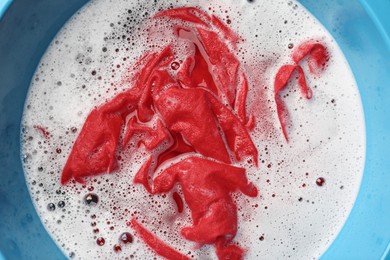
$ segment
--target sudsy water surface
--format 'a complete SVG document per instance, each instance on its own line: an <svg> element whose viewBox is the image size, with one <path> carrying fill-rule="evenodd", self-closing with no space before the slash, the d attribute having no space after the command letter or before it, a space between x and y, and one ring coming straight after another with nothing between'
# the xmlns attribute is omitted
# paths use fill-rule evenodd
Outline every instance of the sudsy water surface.
<svg viewBox="0 0 390 260"><path fill-rule="evenodd" d="M246 71L249 83L248 107L255 107L257 124L251 136L259 152L259 168L243 163L236 166L246 167L248 177L260 191L256 199L235 194L234 198L238 208L238 232L234 240L246 250L245 259L307 259L318 258L334 240L351 210L360 184L364 163L365 137L363 117L359 94L352 74L339 48L326 30L304 8L294 1L202 1L122 1L99 0L91 2L75 14L58 34L43 57L33 78L25 107L21 133L22 155L26 179L32 199L44 225L67 257L79 259L103 259L124 258L149 259L157 256L143 242L129 224L130 218L135 217L151 232L181 253L196 259L216 259L212 246L201 246L179 236L181 228L191 223L189 208L182 204L180 187L162 195L150 195L143 186L133 184L133 177L147 157L147 152L141 148L119 154L120 169L114 173L92 177L84 184L72 183L61 187L60 176L71 149L90 111L130 86L125 84L118 84L124 76L135 73L127 70L146 51L159 47L160 42L147 41L144 33L150 17L159 11L174 7L193 6L218 17L245 40L239 43L235 54ZM291 63L291 54L296 46L308 40L318 40L326 46L330 56L326 69L318 76L306 74L307 83L313 89L313 98L308 100L301 97L297 81L293 78L281 95L289 112L290 122L287 128L289 143L284 139L277 116L273 88L275 76L280 66Z"/></svg>

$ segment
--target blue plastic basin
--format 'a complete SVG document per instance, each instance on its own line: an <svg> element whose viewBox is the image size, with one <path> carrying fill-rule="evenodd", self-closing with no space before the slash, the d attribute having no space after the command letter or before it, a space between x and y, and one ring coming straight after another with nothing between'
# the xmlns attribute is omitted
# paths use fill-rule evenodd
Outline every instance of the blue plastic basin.
<svg viewBox="0 0 390 260"><path fill-rule="evenodd" d="M390 0L365 0L326 0L322 1L302 0L301 3L324 25L337 41L349 63L355 76L362 99L365 115L367 147L365 168L361 187L354 207L343 228L328 250L323 254L322 259L390 259L389 249L390 235L390 69ZM25 181L20 158L20 125L24 102L32 76L41 57L55 35L62 26L88 0L14 0L0 0L0 221L0 259L66 259L42 225L31 201Z"/></svg>

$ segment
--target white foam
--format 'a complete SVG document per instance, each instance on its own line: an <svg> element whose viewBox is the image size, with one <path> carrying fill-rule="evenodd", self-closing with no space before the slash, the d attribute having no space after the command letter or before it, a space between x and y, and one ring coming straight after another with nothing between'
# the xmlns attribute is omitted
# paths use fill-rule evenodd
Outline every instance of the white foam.
<svg viewBox="0 0 390 260"><path fill-rule="evenodd" d="M289 61L292 50L288 48L289 43L295 45L309 39L318 39L325 43L331 55L328 67L320 77L307 76L308 84L313 87L314 96L310 101L301 98L295 81L283 93L292 121L289 131L290 142L286 143L279 129L269 138L264 138L262 128L251 134L259 150L261 164L258 169L244 165L248 170L248 176L260 190L260 196L255 199L238 196L239 209L239 231L235 240L248 249L246 259L303 259L318 258L332 242L341 228L353 205L360 183L364 161L365 137L362 107L354 78L338 46L318 21L294 1L230 1L181 1L180 5L195 5L208 12L210 7L221 20L231 20L230 26L247 40L240 45L239 57L249 72L261 74L250 77L252 84L249 99L254 102L253 96L262 85L256 85L255 78L261 78L268 87L266 94L270 101L254 105L269 106L275 111L272 93L273 78L278 68ZM46 228L65 254L80 259L108 259L130 257L149 259L155 256L137 237L131 245L122 245L122 253L114 252L113 247L122 232L134 232L127 224L133 214L147 222L145 226L165 241L185 254L202 259L215 258L214 249L207 245L195 251L196 245L180 237L178 230L190 221L188 208L178 217L172 196L151 196L139 185L132 185L132 178L146 157L144 152L124 153L121 168L118 173L91 178L84 189L80 184L76 188L62 187L59 182L60 174L75 139L90 110L129 86L109 84L120 81L131 63L137 60L148 47L138 29L150 15L169 6L179 6L176 0L159 3L148 1L102 0L90 2L73 17L58 34L42 59L31 84L24 113L22 135L22 155L27 183L36 208ZM91 186L101 199L96 206L85 205L83 198ZM47 141L34 125L45 126L51 135ZM130 42L121 39L125 29L129 29ZM317 177L325 178L325 185L320 187L315 184ZM105 237L105 246L97 246L97 237ZM268 120L278 127L276 112ZM47 210L48 203L55 203L55 211ZM56 204L60 201L66 202L62 209ZM99 233L92 232L98 227Z"/></svg>

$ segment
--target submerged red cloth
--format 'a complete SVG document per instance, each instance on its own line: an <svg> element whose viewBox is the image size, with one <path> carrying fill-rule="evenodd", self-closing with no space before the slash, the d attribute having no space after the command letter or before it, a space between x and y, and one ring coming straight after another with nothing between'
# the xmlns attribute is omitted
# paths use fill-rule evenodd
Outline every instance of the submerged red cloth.
<svg viewBox="0 0 390 260"><path fill-rule="evenodd" d="M150 40L158 42L167 37L171 37L169 43L147 53L132 67L138 73L128 82L133 86L92 111L88 116L73 147L62 173L61 183L65 184L73 178L79 182L84 182L86 177L113 172L119 166L116 160L118 151L124 151L135 135L140 135L138 146L143 145L151 154L134 178L134 182L142 184L150 194L168 193L176 185L180 185L185 202L191 212L192 225L181 229L181 235L186 239L203 244L214 244L219 259L241 259L245 253L244 249L232 243L237 231L237 207L231 197L231 192L240 192L249 197L257 197L258 190L247 178L245 169L229 165L234 162L251 161L257 166L258 152L249 134L254 122L253 116L247 117L246 102L248 87L248 81L243 69L234 52L240 37L226 26L220 19L195 8L176 8L157 13L151 20L158 24L166 24L164 31L150 29ZM278 94L286 85L294 70L298 70L301 89L307 98L310 96L302 70L298 64L305 56L310 55L309 66L313 71L325 62L324 49L320 44L309 45L299 49L293 56L294 64L283 66L276 75L274 91L278 114L285 137L287 137L282 115L287 110ZM163 242L133 219L132 224L142 240L158 254L169 259L186 259L186 257ZM164 167L164 162L177 159L156 177L155 170L160 166ZM181 197L177 193L175 199L182 212L183 208ZM163 148L157 155L156 148ZM182 46L188 47L184 53ZM125 133L121 139L122 129Z"/></svg>
<svg viewBox="0 0 390 260"><path fill-rule="evenodd" d="M307 58L310 73L317 75L324 69L329 58L326 48L321 43L309 41L299 45L292 55L293 65L283 65L278 71L275 77L274 86L274 90L277 113L284 137L288 142L288 136L286 127L288 119L288 114L287 109L280 95L280 91L286 87L294 71L297 71L298 77L298 84L302 94L306 99L310 99L312 96L312 90L307 85L304 71L299 64L303 59Z"/></svg>

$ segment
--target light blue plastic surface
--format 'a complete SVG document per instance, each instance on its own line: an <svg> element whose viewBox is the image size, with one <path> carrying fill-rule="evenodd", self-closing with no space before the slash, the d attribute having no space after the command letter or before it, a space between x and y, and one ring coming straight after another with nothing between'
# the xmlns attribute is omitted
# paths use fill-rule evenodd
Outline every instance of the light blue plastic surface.
<svg viewBox="0 0 390 260"><path fill-rule="evenodd" d="M3 14L7 9L10 4L11 4L12 0L0 0L0 16L1 18ZM1 260L1 256L0 254L0 258Z"/></svg>
<svg viewBox="0 0 390 260"><path fill-rule="evenodd" d="M360 1L367 12L375 24L379 32L382 36L388 48L390 48L390 0L360 0Z"/></svg>
<svg viewBox="0 0 390 260"><path fill-rule="evenodd" d="M355 205L342 230L328 250L323 254L322 259L390 259L389 255L385 257L385 252L389 250L390 234L390 66L390 0L359 0L329 0L325 1L301 0L300 2L324 25L337 41L348 61L356 78L361 95L365 114L367 140L366 163L361 187ZM0 151L0 222L6 215L11 221L8 228L14 229L15 234L5 234L8 229L0 225L0 250L9 259L22 259L29 255L34 259L60 259L64 258L43 227L30 201L23 201L28 195L19 159L10 157L20 156L14 152L19 150L19 127L23 104L30 80L41 55L56 32L72 13L76 11L86 0L59 1L50 5L50 1L39 0L36 5L46 2L51 8L31 6L38 12L31 15L45 17L54 24L33 32L35 37L37 32L46 40L33 46L7 45L0 45L0 48L8 48L11 53L13 47L21 47L34 48L35 53L28 62L27 68L22 75L10 76L19 67L8 64L11 68L0 67L0 150L9 147L9 151ZM0 17L11 1L0 0ZM52 15L51 11L58 7L64 14ZM25 2L26 8L35 1L19 0L18 3ZM13 209L13 198L22 209ZM10 180L12 174L18 174L17 180ZM0 19L0 33L3 28ZM14 35L23 32L23 27L20 32L16 31ZM22 62L15 57L15 63ZM8 86L16 81L16 86ZM26 242L25 238L31 239L30 243ZM1 62L0 56L0 66L7 66ZM29 39L24 39L26 45ZM18 77L24 77L21 81ZM4 257L0 254L0 260ZM24 237L23 232L27 233Z"/></svg>

